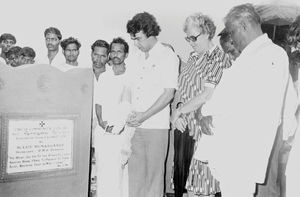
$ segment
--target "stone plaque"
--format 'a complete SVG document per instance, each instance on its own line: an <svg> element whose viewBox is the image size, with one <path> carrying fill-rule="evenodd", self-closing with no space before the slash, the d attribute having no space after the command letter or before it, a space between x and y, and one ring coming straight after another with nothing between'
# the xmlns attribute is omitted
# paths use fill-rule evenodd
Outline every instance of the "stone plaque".
<svg viewBox="0 0 300 197"><path fill-rule="evenodd" d="M72 168L72 155L74 123L73 120L63 119L58 119L46 120L42 119L24 120L10 119L8 122L8 142L6 170L7 174L13 173L49 170Z"/></svg>
<svg viewBox="0 0 300 197"><path fill-rule="evenodd" d="M2 140L1 169L1 179L5 180L9 180L17 178L28 178L33 177L38 174L43 174L47 176L51 175L52 171L56 176L58 172L72 172L74 165L74 136L76 116L47 117L35 115L24 115L18 116L12 115L2 116Z"/></svg>

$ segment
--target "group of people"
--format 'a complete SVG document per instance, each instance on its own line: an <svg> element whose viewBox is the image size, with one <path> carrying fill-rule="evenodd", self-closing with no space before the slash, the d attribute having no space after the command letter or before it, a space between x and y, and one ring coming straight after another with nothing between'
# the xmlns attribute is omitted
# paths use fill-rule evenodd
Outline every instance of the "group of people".
<svg viewBox="0 0 300 197"><path fill-rule="evenodd" d="M95 142L97 159L104 163L97 165L98 196L163 196L165 163L168 147L168 131L174 134L174 157L173 162L174 172L172 178L176 197L187 196L279 196L278 184L280 155L282 149L291 142L297 127L297 114L298 102L297 91L290 75L289 54L281 47L273 43L261 30L261 20L252 4L244 4L232 8L224 19L225 29L219 34L221 47L212 41L217 31L213 21L209 16L198 13L188 16L185 21L183 30L186 35L185 39L193 49L187 62L183 64L169 44L161 43L158 39L160 28L154 16L146 12L136 14L127 24L127 32L140 52L133 56L129 64L121 68L121 77L116 66L118 57L112 57L115 52L110 43L108 66L98 79L99 95L95 97L96 114L98 123L97 127L103 129L96 132ZM119 57L125 59L129 50L124 43ZM108 79L104 73L113 71ZM298 46L291 43L295 51L299 50ZM105 97L102 101L97 99ZM289 36L293 35L291 30Z"/></svg>
<svg viewBox="0 0 300 197"><path fill-rule="evenodd" d="M0 49L1 47L0 62L4 65L11 67L18 67L23 65L34 64L48 64L54 66L64 72L69 70L75 67L80 67L78 62L78 58L80 51L81 44L76 38L70 37L62 40L62 35L59 29L53 27L48 27L44 32L45 42L47 50L45 54L43 51L37 51L41 53L36 54L35 50L30 47L21 47L16 45L17 41L14 35L9 33L5 33L0 36ZM61 46L61 51L59 50Z"/></svg>
<svg viewBox="0 0 300 197"><path fill-rule="evenodd" d="M164 196L165 174L165 164L168 148L169 140L174 140L174 152L172 181L176 197L189 196L222 196L226 197L245 196L279 196L278 187L278 166L281 148L293 146L290 160L287 167L287 196L295 196L297 191L297 173L300 165L296 162L300 147L296 136L299 98L298 73L300 61L300 17L292 24L287 35L290 50L285 50L272 42L262 30L260 17L252 4L242 4L232 8L224 19L225 28L220 34L220 46L213 42L216 31L216 26L210 17L201 13L196 13L187 17L184 23L183 30L186 35L185 40L194 49L185 63L176 55L171 45L160 42L157 38L161 30L154 16L146 12L139 13L129 20L126 26L127 32L139 51L128 60L129 45L122 37L115 38L109 43L104 40L96 40L91 47L91 54L94 76L94 93L93 144L95 148L97 183L97 196L130 197L160 197ZM48 52L40 63L45 63L55 66L64 72L79 66L77 59L81 43L72 37L63 40L60 31L56 28L51 27L45 30L45 39ZM0 37L2 51L1 55L7 65L16 66L24 64L20 59L26 59L27 64L33 62L34 57L25 46L18 51L13 45L17 42L13 35L6 34ZM59 54L59 44L63 52Z"/></svg>

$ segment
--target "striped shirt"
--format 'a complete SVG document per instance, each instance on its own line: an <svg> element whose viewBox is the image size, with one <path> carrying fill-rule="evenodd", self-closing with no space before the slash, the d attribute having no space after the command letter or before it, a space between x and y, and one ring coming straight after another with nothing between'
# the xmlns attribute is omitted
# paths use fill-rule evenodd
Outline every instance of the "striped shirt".
<svg viewBox="0 0 300 197"><path fill-rule="evenodd" d="M197 52L192 52L188 60L187 65L182 68L182 71L179 76L178 85L177 97L178 97L177 103L181 102L186 103L193 98L201 93L204 89L204 87L210 87L214 88L220 81L222 76L223 70L230 67L231 63L227 55L217 46L215 46L210 50L205 53L201 57ZM195 140L201 135L200 129L200 125L197 118L198 114L200 110L196 110L196 111L186 114L183 117L187 120L189 129L190 135L193 135Z"/></svg>

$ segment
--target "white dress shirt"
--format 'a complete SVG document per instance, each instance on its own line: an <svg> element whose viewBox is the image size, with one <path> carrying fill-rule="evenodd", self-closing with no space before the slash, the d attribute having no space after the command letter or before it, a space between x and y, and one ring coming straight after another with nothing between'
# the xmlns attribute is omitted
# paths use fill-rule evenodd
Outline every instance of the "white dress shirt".
<svg viewBox="0 0 300 197"><path fill-rule="evenodd" d="M132 100L134 110L139 112L143 112L150 108L155 102L163 93L165 88L177 88L177 84L178 72L179 61L177 55L170 49L164 46L158 41L149 52L149 56L146 60L145 53L141 52L142 53L137 54L136 61L129 65L130 78L133 95ZM168 129L169 125L170 109L168 105L165 108L142 123L141 128L152 129Z"/></svg>

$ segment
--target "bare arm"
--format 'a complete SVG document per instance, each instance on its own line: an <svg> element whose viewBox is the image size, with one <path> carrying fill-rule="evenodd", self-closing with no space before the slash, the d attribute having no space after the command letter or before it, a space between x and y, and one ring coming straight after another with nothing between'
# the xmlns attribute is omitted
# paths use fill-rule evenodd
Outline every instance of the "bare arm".
<svg viewBox="0 0 300 197"><path fill-rule="evenodd" d="M179 108L179 112L183 113L184 114L194 111L201 107L204 103L210 99L213 93L214 88L210 87L205 87L204 91L199 94L192 99L188 102L183 105L183 106Z"/></svg>
<svg viewBox="0 0 300 197"><path fill-rule="evenodd" d="M95 104L96 116L97 116L98 124L104 129L106 128L104 127L108 124L107 123L106 121L103 121L102 116L102 106L98 104Z"/></svg>
<svg viewBox="0 0 300 197"><path fill-rule="evenodd" d="M214 88L210 87L205 87L203 91L204 92L202 92L177 109L175 109L172 113L171 120L172 125L176 125L175 124L177 120L180 116L181 114L185 114L196 110L200 108L206 101L210 99L213 93Z"/></svg>

